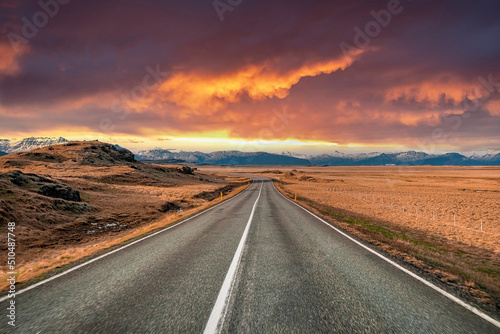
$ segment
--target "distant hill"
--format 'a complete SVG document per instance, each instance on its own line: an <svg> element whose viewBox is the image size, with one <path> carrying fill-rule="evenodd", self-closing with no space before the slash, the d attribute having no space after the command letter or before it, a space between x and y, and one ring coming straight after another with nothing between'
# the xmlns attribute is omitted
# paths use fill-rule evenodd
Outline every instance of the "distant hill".
<svg viewBox="0 0 500 334"><path fill-rule="evenodd" d="M69 142L62 144L48 146L39 148L25 152L12 153L7 156L0 158L0 167L29 166L40 162L52 164L58 164L65 163L69 166L76 165L99 166L110 166L129 165L136 162L133 153L125 149L119 150L113 145L96 141L84 141L80 142Z"/></svg>
<svg viewBox="0 0 500 334"><path fill-rule="evenodd" d="M0 151L0 156L3 156L8 154L5 152Z"/></svg>
<svg viewBox="0 0 500 334"><path fill-rule="evenodd" d="M187 162L183 160L177 159L163 159L159 160L141 160L140 162L148 164L154 164L173 165L186 165Z"/></svg>

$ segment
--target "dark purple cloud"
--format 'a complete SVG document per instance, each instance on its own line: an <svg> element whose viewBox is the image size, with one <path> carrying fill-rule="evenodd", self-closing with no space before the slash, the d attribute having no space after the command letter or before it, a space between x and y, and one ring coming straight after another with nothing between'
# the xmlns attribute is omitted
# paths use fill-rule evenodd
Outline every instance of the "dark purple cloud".
<svg viewBox="0 0 500 334"><path fill-rule="evenodd" d="M43 10L37 1L10 1L2 1L0 16L0 132L19 133L73 127L95 133L102 131L101 120L111 118L116 133L148 136L148 129L169 132L197 132L225 130L234 136L252 138L270 123L267 116L275 108L286 106L297 117L281 131L273 133L277 139L291 138L349 143L409 144L429 136L433 129L447 127L442 116L466 111L464 100L474 98L474 89L480 93L480 107L454 133L461 137L460 146L469 148L467 138L475 136L498 142L499 112L491 109L499 104L486 103L498 98L487 89L499 90L496 85L485 86L479 78L487 79L491 73L494 84L500 81L500 18L500 3L493 1L400 1L398 14L391 15L390 22L371 38L352 64L344 64L345 70L319 70L328 61L345 62L340 43L355 45L356 27L364 31L366 24L374 20L372 12L381 13L392 1L244 1L232 11L225 12L222 23L211 1L122 1L74 0L59 6L58 13L47 22L16 54L10 46L9 33L23 36L23 16L30 21ZM128 114L123 120L111 108L112 103L142 84L148 68L158 66L173 73L160 89L148 91L144 99L127 106ZM231 93L209 90L201 97L189 90L186 80L210 87L226 87L228 82L244 82ZM250 87L253 83L262 90L267 80L277 93L255 94ZM25 123L27 114L34 122Z"/></svg>

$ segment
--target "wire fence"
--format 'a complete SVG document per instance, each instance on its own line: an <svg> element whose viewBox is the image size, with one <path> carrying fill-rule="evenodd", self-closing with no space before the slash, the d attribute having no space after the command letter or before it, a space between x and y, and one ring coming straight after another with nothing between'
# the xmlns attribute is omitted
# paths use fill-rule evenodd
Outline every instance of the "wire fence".
<svg viewBox="0 0 500 334"><path fill-rule="evenodd" d="M349 189L336 186L319 184L312 182L297 183L308 188L318 188L327 193L336 193L351 197L359 202L375 204L384 209L388 209L394 212L399 212L409 218L415 219L415 223L425 220L458 228L463 229L490 234L498 234L491 227L496 225L484 218L479 217L481 214L472 214L465 217L456 212L448 208L442 208L434 207L428 202L424 204L412 203L401 198L397 199L388 196L384 196L379 193L374 193L366 189L361 190Z"/></svg>

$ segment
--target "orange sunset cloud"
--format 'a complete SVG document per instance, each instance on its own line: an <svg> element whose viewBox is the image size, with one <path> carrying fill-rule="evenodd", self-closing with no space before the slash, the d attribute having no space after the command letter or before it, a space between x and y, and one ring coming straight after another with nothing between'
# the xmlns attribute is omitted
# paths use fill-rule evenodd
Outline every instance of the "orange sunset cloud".
<svg viewBox="0 0 500 334"><path fill-rule="evenodd" d="M323 74L330 74L339 70L344 70L351 65L353 60L349 58L342 57L337 59L325 61L309 62L295 69L290 70L285 73L276 73L271 62L260 65L249 65L233 73L219 76L215 75L211 76L197 73L190 73L180 72L173 75L160 86L159 92L163 93L168 101L180 106L189 108L194 110L210 108L214 110L220 109L228 103L239 102L244 94L255 100L262 100L275 97L281 99L287 97L291 87L299 82L302 77L313 77Z"/></svg>

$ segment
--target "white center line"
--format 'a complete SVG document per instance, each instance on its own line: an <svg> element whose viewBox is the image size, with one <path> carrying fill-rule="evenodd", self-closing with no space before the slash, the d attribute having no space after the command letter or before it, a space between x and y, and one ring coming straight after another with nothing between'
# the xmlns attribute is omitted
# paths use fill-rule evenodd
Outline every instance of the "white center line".
<svg viewBox="0 0 500 334"><path fill-rule="evenodd" d="M225 315L227 311L227 307L231 291L234 283L235 275L238 269L242 254L244 248L256 207L260 197L262 189L262 182L261 185L258 196L254 204L245 229L226 276L213 308L211 314L204 330L204 334L218 333L222 327Z"/></svg>

